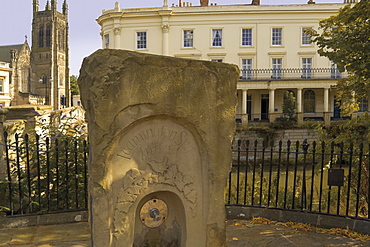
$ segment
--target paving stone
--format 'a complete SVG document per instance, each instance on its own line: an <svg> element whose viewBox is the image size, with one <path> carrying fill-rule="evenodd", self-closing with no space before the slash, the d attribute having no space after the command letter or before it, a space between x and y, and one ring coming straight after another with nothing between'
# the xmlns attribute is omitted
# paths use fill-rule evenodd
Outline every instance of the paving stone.
<svg viewBox="0 0 370 247"><path fill-rule="evenodd" d="M363 247L370 246L370 241L364 242L340 236L332 235L324 233L308 232L297 230L291 227L277 224L250 224L248 220L228 220L226 224L227 226L227 239L229 247L293 247L317 247L344 246ZM91 247L90 241L89 224L85 222L68 224L6 229L0 229L0 246L3 247L59 247Z"/></svg>
<svg viewBox="0 0 370 247"><path fill-rule="evenodd" d="M41 243L51 242L58 243L68 242L79 241L85 240L90 238L90 235L88 223L85 222L81 223L64 224L58 225L38 226L38 232L43 232L43 235L38 234L34 239L34 243L40 244Z"/></svg>
<svg viewBox="0 0 370 247"><path fill-rule="evenodd" d="M351 246L370 246L370 242L363 242L344 237L321 233L298 231L290 227L281 225L249 224L248 221L239 220L236 222L233 220L227 220L227 229L228 247L247 247L251 246L255 247L280 246L288 247L292 246L307 247Z"/></svg>
<svg viewBox="0 0 370 247"><path fill-rule="evenodd" d="M24 228L16 228L6 229L2 235L7 235L11 238L8 241L9 244L19 244L17 245L24 244L29 244L33 243L31 242L36 233L36 229L31 227L26 227Z"/></svg>

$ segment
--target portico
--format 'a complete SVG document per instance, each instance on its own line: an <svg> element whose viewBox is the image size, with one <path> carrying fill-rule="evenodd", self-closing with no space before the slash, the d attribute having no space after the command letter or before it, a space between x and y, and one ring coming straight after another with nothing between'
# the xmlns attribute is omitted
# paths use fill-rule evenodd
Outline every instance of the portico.
<svg viewBox="0 0 370 247"><path fill-rule="evenodd" d="M305 119L320 120L329 123L334 116L336 89L335 91L336 80L283 80L251 81L239 81L238 86L238 97L239 105L237 109L237 121L244 123L253 122L272 122L283 115L283 106L284 92L291 91L295 97L298 123L302 123Z"/></svg>

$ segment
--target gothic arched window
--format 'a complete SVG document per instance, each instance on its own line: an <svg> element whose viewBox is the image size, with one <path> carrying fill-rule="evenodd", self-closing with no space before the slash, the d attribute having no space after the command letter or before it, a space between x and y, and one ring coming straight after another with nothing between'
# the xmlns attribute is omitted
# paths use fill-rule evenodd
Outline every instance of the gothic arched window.
<svg viewBox="0 0 370 247"><path fill-rule="evenodd" d="M304 112L307 113L314 113L315 111L315 94L313 90L306 90L304 93Z"/></svg>
<svg viewBox="0 0 370 247"><path fill-rule="evenodd" d="M62 39L61 38L61 31L58 31L58 49L61 49L62 40L61 42Z"/></svg>
<svg viewBox="0 0 370 247"><path fill-rule="evenodd" d="M44 26L42 23L39 27L39 48L45 47L44 46Z"/></svg>
<svg viewBox="0 0 370 247"><path fill-rule="evenodd" d="M61 31L62 35L62 50L66 50L66 42L65 44L66 40L66 34L65 30L63 30Z"/></svg>
<svg viewBox="0 0 370 247"><path fill-rule="evenodd" d="M46 47L51 47L51 25L49 22L46 26Z"/></svg>

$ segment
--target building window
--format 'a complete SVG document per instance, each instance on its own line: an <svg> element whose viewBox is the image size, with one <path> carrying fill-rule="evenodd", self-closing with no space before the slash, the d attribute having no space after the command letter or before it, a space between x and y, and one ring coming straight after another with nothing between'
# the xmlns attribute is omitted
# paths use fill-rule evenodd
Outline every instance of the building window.
<svg viewBox="0 0 370 247"><path fill-rule="evenodd" d="M248 120L251 120L252 118L252 97L251 95L247 95L247 108Z"/></svg>
<svg viewBox="0 0 370 247"><path fill-rule="evenodd" d="M61 50L65 50L65 46L64 42L65 40L64 38L65 34L64 30L61 30L59 33L59 38L60 48Z"/></svg>
<svg viewBox="0 0 370 247"><path fill-rule="evenodd" d="M212 31L212 46L215 47L222 47L222 30L220 29L215 29L213 30Z"/></svg>
<svg viewBox="0 0 370 247"><path fill-rule="evenodd" d="M147 32L137 32L137 49L147 49Z"/></svg>
<svg viewBox="0 0 370 247"><path fill-rule="evenodd" d="M46 26L46 47L51 47L51 25L49 22Z"/></svg>
<svg viewBox="0 0 370 247"><path fill-rule="evenodd" d="M332 62L331 63L331 78L334 79L339 79L341 78L341 74L336 64Z"/></svg>
<svg viewBox="0 0 370 247"><path fill-rule="evenodd" d="M109 34L105 34L107 35L104 35L104 48L107 48L108 50L110 43L110 38Z"/></svg>
<svg viewBox="0 0 370 247"><path fill-rule="evenodd" d="M360 98L359 103L359 112L367 112L368 110L368 99L366 98L362 98L364 97Z"/></svg>
<svg viewBox="0 0 370 247"><path fill-rule="evenodd" d="M59 86L64 86L64 75L60 75L59 80Z"/></svg>
<svg viewBox="0 0 370 247"><path fill-rule="evenodd" d="M305 78L312 78L312 58L302 58L302 76L300 77Z"/></svg>
<svg viewBox="0 0 370 247"><path fill-rule="evenodd" d="M314 113L315 111L315 94L313 90L306 90L304 93L304 112L307 113Z"/></svg>
<svg viewBox="0 0 370 247"><path fill-rule="evenodd" d="M242 29L242 46L252 46L252 29Z"/></svg>
<svg viewBox="0 0 370 247"><path fill-rule="evenodd" d="M39 27L39 48L43 48L44 46L44 25L41 24Z"/></svg>
<svg viewBox="0 0 370 247"><path fill-rule="evenodd" d="M281 79L282 77L282 58L273 58L272 61L272 77L270 78L275 79Z"/></svg>
<svg viewBox="0 0 370 247"><path fill-rule="evenodd" d="M29 91L29 77L30 69L28 68L23 68L21 71L21 76L22 74L21 81L21 89L20 91L24 93L30 92Z"/></svg>
<svg viewBox="0 0 370 247"><path fill-rule="evenodd" d="M252 59L242 59L242 79L247 79L245 80L252 79Z"/></svg>
<svg viewBox="0 0 370 247"><path fill-rule="evenodd" d="M2 78L0 78L0 92L3 92L4 90L4 79Z"/></svg>
<svg viewBox="0 0 370 247"><path fill-rule="evenodd" d="M309 28L302 28L302 45L312 45L311 40L311 35L306 32L310 30Z"/></svg>
<svg viewBox="0 0 370 247"><path fill-rule="evenodd" d="M221 62L222 64L223 60L224 59L211 59L212 62Z"/></svg>
<svg viewBox="0 0 370 247"><path fill-rule="evenodd" d="M193 30L184 30L183 33L184 37L183 35L183 47L193 47Z"/></svg>
<svg viewBox="0 0 370 247"><path fill-rule="evenodd" d="M273 28L272 31L272 45L275 46L281 46L282 44L282 28Z"/></svg>

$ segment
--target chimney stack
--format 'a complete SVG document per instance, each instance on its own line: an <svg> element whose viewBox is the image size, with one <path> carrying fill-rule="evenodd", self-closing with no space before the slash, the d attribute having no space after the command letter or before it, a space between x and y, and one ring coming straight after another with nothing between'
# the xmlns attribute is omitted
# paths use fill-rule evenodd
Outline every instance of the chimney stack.
<svg viewBox="0 0 370 247"><path fill-rule="evenodd" d="M252 5L260 5L260 0L252 0L251 6Z"/></svg>
<svg viewBox="0 0 370 247"><path fill-rule="evenodd" d="M202 7L205 7L209 5L209 0L200 0L200 3Z"/></svg>

